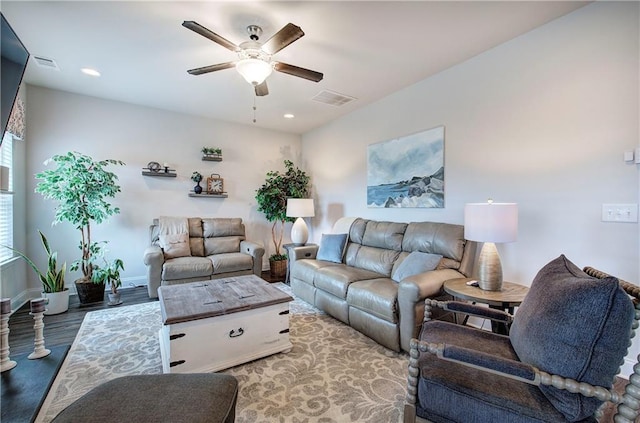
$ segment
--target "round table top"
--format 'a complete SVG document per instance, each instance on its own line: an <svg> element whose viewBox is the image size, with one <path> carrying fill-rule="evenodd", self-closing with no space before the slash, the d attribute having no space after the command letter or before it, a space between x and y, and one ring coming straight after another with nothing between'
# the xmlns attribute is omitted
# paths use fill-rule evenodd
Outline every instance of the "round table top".
<svg viewBox="0 0 640 423"><path fill-rule="evenodd" d="M527 286L505 281L503 282L501 291L491 291L480 289L482 288L467 285L467 282L475 279L470 278L462 278L448 280L444 282L444 291L455 297L469 301L477 302L495 306L510 307L515 307L520 305L529 290Z"/></svg>

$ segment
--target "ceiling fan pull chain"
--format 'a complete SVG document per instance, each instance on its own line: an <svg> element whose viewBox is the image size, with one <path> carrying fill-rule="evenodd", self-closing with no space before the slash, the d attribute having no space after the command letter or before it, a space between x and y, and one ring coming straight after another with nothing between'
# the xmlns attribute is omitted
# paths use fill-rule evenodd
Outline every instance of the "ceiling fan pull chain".
<svg viewBox="0 0 640 423"><path fill-rule="evenodd" d="M254 95L253 113L253 123L256 123L256 108L257 110L256 103L257 95Z"/></svg>

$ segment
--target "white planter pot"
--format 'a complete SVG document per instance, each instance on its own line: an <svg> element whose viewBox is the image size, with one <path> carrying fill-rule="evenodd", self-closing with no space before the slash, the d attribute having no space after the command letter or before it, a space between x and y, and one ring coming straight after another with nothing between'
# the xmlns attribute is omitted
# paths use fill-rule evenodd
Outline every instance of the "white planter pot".
<svg viewBox="0 0 640 423"><path fill-rule="evenodd" d="M48 303L46 307L45 315L53 315L62 313L67 311L69 307L69 289L65 287L65 290L61 292L49 293L42 293L43 297L48 299Z"/></svg>

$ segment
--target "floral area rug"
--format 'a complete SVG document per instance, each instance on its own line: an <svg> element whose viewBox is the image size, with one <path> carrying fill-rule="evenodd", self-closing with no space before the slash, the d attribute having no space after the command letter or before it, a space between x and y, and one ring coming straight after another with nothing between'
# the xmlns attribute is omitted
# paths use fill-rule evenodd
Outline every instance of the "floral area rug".
<svg viewBox="0 0 640 423"><path fill-rule="evenodd" d="M388 350L356 331L297 298L290 305L290 339L294 348L288 353L280 353L223 371L236 377L240 383L236 414L236 423L263 422L327 423L356 422L401 422L405 394L408 355ZM108 380L125 375L162 373L158 331L162 325L159 303L153 302L87 313L76 338L35 422L48 422L65 407L94 387ZM288 285L273 284L293 296Z"/></svg>

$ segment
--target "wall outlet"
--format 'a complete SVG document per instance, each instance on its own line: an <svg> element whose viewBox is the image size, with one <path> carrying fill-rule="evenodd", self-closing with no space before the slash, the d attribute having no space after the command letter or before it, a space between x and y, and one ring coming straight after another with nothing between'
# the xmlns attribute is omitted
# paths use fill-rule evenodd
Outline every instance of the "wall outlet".
<svg viewBox="0 0 640 423"><path fill-rule="evenodd" d="M638 204L602 204L602 222L638 222Z"/></svg>

